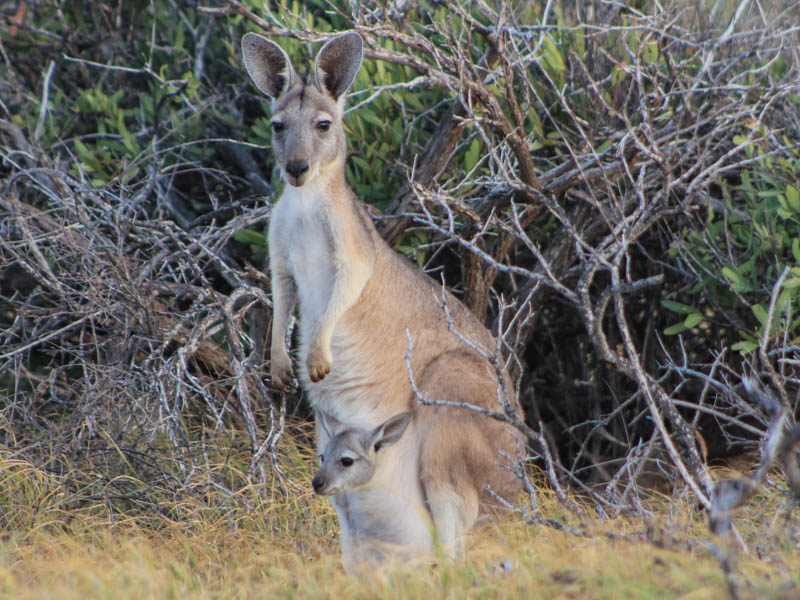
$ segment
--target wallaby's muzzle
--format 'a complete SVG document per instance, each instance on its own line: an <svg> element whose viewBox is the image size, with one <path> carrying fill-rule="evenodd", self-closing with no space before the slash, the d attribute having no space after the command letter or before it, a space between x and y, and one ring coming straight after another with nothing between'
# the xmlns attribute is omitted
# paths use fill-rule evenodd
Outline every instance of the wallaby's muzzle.
<svg viewBox="0 0 800 600"><path fill-rule="evenodd" d="M309 165L307 161L303 160L298 160L296 161L290 161L286 163L285 168L288 177L287 178L290 184L297 187L301 187L305 181L305 176L309 170Z"/></svg>
<svg viewBox="0 0 800 600"><path fill-rule="evenodd" d="M312 480L312 486L315 493L319 495L326 495L328 485L326 479L319 474L317 474Z"/></svg>

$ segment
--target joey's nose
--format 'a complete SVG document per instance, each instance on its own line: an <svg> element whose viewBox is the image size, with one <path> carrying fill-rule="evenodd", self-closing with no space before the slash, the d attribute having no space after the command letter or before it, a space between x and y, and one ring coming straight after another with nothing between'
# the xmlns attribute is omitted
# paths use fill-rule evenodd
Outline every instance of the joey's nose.
<svg viewBox="0 0 800 600"><path fill-rule="evenodd" d="M312 486L315 493L319 494L324 486L324 479L320 475L316 475L312 480Z"/></svg>
<svg viewBox="0 0 800 600"><path fill-rule="evenodd" d="M304 160L294 161L287 162L285 169L288 174L298 180L309 168L308 162Z"/></svg>

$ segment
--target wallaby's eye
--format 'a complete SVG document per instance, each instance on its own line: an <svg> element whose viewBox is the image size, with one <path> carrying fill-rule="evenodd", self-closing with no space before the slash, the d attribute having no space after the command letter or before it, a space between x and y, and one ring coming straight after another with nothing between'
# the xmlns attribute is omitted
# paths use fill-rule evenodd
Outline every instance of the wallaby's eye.
<svg viewBox="0 0 800 600"><path fill-rule="evenodd" d="M282 132L285 128L286 126L284 122L280 121L273 121L271 124L274 133L278 133Z"/></svg>
<svg viewBox="0 0 800 600"><path fill-rule="evenodd" d="M341 462L342 466L347 467L351 467L354 463L354 462L353 458L349 457L342 457Z"/></svg>
<svg viewBox="0 0 800 600"><path fill-rule="evenodd" d="M319 130L324 132L329 130L331 125L331 121L329 120L321 120L316 125Z"/></svg>
<svg viewBox="0 0 800 600"><path fill-rule="evenodd" d="M374 448L374 452L377 453L380 449L382 445L382 442L378 441L380 442L375 443Z"/></svg>
<svg viewBox="0 0 800 600"><path fill-rule="evenodd" d="M324 456L325 455L321 454L320 453L319 458L320 463L324 463Z"/></svg>

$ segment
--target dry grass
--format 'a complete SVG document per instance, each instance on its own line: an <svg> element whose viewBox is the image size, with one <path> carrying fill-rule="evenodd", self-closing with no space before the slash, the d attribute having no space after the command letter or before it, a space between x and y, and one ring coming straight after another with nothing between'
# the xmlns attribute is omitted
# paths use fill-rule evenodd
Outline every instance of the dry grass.
<svg viewBox="0 0 800 600"><path fill-rule="evenodd" d="M707 545L711 538L704 514L687 500L653 494L647 503L652 517L578 521L561 509L554 495L543 489L539 494L541 513L582 531L585 536L541 526L529 526L515 518L490 522L472 535L466 559L454 563L441 559L434 568L421 565L388 569L361 579L345 576L340 564L336 518L328 502L306 493L284 495L246 487L236 492L236 498L214 498L211 491L206 503L189 500L165 507L161 514L111 511L107 503L98 501L69 505L70 495L59 487L59 478L5 455L2 459L0 487L5 534L0 545L0 596L20 599L125 598L498 598L521 597L576 598L724 598L730 588L722 569ZM733 540L712 539L726 552L734 551L732 580L741 598L795 598L800 584L800 522L781 493L772 489L761 494L738 513L735 522L749 553ZM308 491L310 472L297 471L299 486Z"/></svg>

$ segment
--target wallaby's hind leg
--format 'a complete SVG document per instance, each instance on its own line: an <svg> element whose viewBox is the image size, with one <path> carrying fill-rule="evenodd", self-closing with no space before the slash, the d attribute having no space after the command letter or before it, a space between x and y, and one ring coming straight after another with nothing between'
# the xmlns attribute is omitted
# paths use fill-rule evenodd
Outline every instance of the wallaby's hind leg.
<svg viewBox="0 0 800 600"><path fill-rule="evenodd" d="M472 436L475 425L470 421L475 417L453 408L435 407L420 407L419 410L426 412L425 431L421 431L420 478L431 515L439 540L445 552L453 558L464 553L463 536L474 524L479 514L482 491L488 481L486 459L492 455L493 449L484 447L485 441L479 436ZM476 466L484 466L483 473L477 472ZM484 459L475 463L476 458Z"/></svg>
<svg viewBox="0 0 800 600"><path fill-rule="evenodd" d="M501 453L513 459L516 453L516 436L506 425L468 408L430 405L417 407L420 448L420 477L431 514L441 543L450 554L458 554L463 548L463 536L473 525L481 512L497 503L486 488L513 502L521 486L515 476L502 465L508 460ZM426 400L463 402L495 410L501 410L496 400L497 384L489 374L489 365L476 354L455 351L443 354L427 367L420 378L420 392Z"/></svg>
<svg viewBox="0 0 800 600"><path fill-rule="evenodd" d="M447 486L442 486L432 481L425 488L434 525L441 545L445 553L452 557L462 556L464 552L464 535L477 518L479 510L479 501L478 494L473 490L465 490L459 493Z"/></svg>

